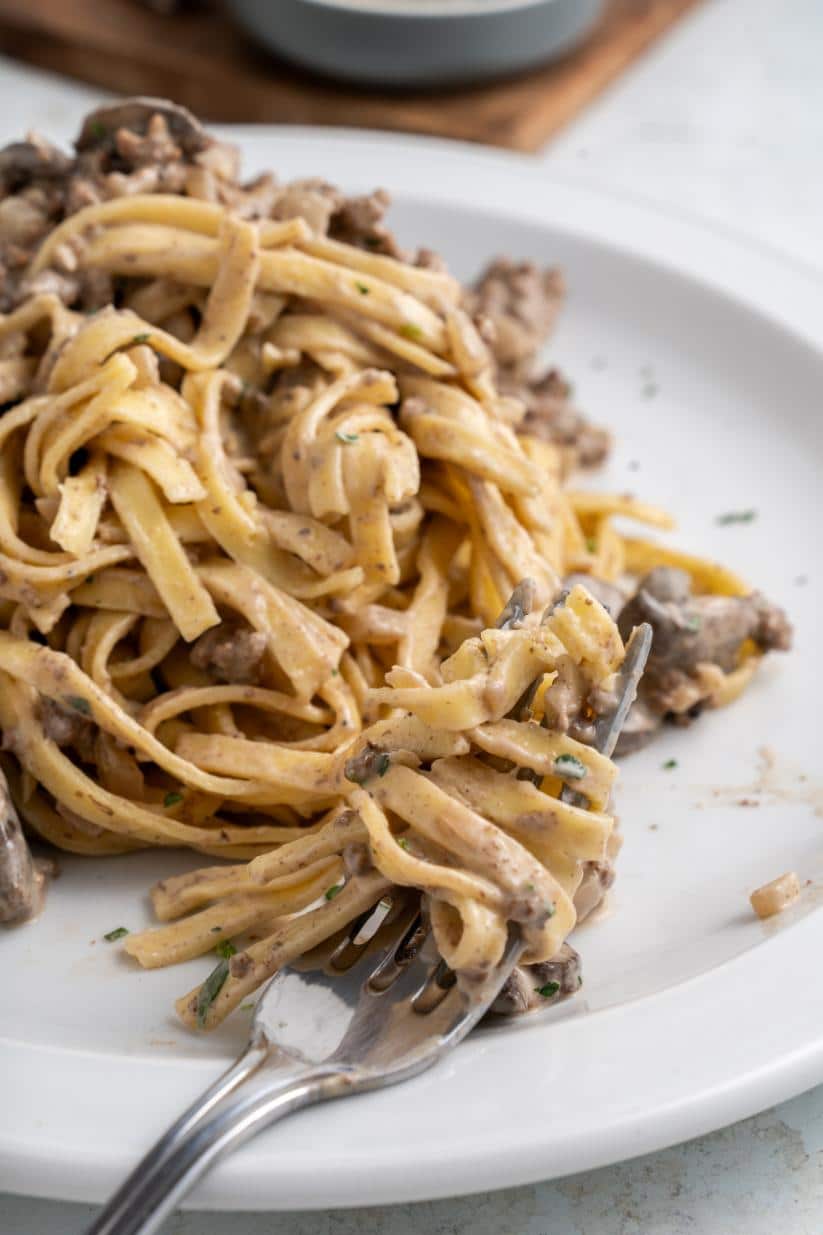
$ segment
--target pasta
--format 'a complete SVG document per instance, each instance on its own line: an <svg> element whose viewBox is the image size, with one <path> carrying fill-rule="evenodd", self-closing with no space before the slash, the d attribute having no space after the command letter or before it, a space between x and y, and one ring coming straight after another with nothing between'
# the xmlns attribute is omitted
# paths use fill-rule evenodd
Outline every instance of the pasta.
<svg viewBox="0 0 823 1235"><path fill-rule="evenodd" d="M330 938L368 909L406 889L422 893L441 956L458 973L482 973L500 959L510 921L519 922L530 966L556 959L578 918L581 889L608 871L618 845L609 802L617 768L587 744L587 728L608 696L624 653L623 634L597 593L664 566L684 568L697 603L749 596L729 571L620 531L619 518L666 530L668 515L635 500L568 488L568 449L523 430L523 405L501 388L497 363L459 284L447 274L332 238L305 218L252 217L229 204L190 192L134 192L87 204L50 229L31 260L32 291L0 319L0 376L8 405L0 420L0 713L11 792L29 832L63 849L90 857L181 845L220 862L158 883L152 897L160 927L125 938L125 951L149 969L235 947L208 982L179 1000L178 1013L190 1027L212 1028L282 965ZM729 655L688 667L665 689L688 707L728 702L745 685L769 642L750 621ZM35 283L69 254L73 269L114 289L108 303L88 315ZM576 806L560 798L564 784L577 789Z"/></svg>

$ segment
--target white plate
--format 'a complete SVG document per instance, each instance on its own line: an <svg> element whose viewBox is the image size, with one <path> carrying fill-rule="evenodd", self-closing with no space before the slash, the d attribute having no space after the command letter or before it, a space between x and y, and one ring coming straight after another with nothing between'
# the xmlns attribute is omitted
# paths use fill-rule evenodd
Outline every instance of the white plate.
<svg viewBox="0 0 823 1235"><path fill-rule="evenodd" d="M730 1122L823 1080L823 993L818 974L823 946L821 717L819 478L822 470L823 286L776 256L644 205L547 180L521 159L432 142L311 132L256 132L244 141L249 165L322 176L355 189L386 183L396 194L395 220L404 240L436 247L466 277L497 251L559 263L572 292L551 355L574 377L582 405L616 430L617 446L608 471L591 482L665 503L682 520L678 542L726 561L788 607L798 629L794 654L770 659L744 700L626 761L618 800L626 839L609 917L577 933L586 979L581 996L543 1016L500 1031L478 1032L445 1063L408 1085L309 1111L264 1135L214 1172L191 1204L231 1209L323 1207L414 1200L509 1185L589 1168L666 1145ZM204 971L204 963L142 974L100 939L105 930L148 923L144 891L154 877L192 859L140 856L112 861L68 862L40 923L0 939L0 1188L77 1199L102 1198L174 1115L223 1067L243 1037L243 1013L212 1038L190 1037L170 1016L171 1001ZM749 890L789 868L813 881L797 908L765 925L750 914ZM717 513L753 506L759 514L752 524L719 527Z"/></svg>

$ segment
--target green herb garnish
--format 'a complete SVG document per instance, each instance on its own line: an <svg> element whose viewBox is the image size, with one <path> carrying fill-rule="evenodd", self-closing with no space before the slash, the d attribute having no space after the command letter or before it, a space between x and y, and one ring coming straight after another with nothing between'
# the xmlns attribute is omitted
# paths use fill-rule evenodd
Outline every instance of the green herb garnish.
<svg viewBox="0 0 823 1235"><path fill-rule="evenodd" d="M165 796L163 800L163 807L168 808L172 807L183 801L183 794L176 791L170 791Z"/></svg>
<svg viewBox="0 0 823 1235"><path fill-rule="evenodd" d="M65 696L65 703L74 710L86 716L90 716L92 712L91 704L87 699L81 696Z"/></svg>
<svg viewBox="0 0 823 1235"><path fill-rule="evenodd" d="M589 553L595 553L597 550L597 545L595 537L586 537L586 547Z"/></svg>
<svg viewBox="0 0 823 1235"><path fill-rule="evenodd" d="M327 889L324 894L327 901L331 901L343 890L344 884L340 883L332 886Z"/></svg>
<svg viewBox="0 0 823 1235"><path fill-rule="evenodd" d="M99 363L101 365L105 364L111 358L123 347L129 347L149 342L151 336L149 332L142 332L132 337L130 340L119 343L106 354Z"/></svg>
<svg viewBox="0 0 823 1235"><path fill-rule="evenodd" d="M222 959L208 976L202 985L196 1001L196 1011L197 1023L200 1028L204 1028L210 1007L218 996L229 975L229 959Z"/></svg>
<svg viewBox="0 0 823 1235"><path fill-rule="evenodd" d="M362 785L374 776L383 777L391 766L391 757L387 752L379 751L372 743L368 743L358 755L347 761L345 765L345 777L354 783Z"/></svg>
<svg viewBox="0 0 823 1235"><path fill-rule="evenodd" d="M90 130L93 137L97 139L101 139L106 136L107 130L104 124L99 121L94 121L90 126Z"/></svg>
<svg viewBox="0 0 823 1235"><path fill-rule="evenodd" d="M581 780L586 776L587 770L584 764L576 757L570 754L562 754L555 759L554 764L554 770L557 775L566 780Z"/></svg>
<svg viewBox="0 0 823 1235"><path fill-rule="evenodd" d="M351 444L357 442L359 439L359 434L355 434L338 431L334 434L337 440L344 444Z"/></svg>
<svg viewBox="0 0 823 1235"><path fill-rule="evenodd" d="M370 288L362 282L356 281L355 285L358 291L362 295L368 295L370 292Z"/></svg>
<svg viewBox="0 0 823 1235"><path fill-rule="evenodd" d="M670 758L665 761L662 765L663 770L672 770L678 767L678 761L674 758Z"/></svg>
<svg viewBox="0 0 823 1235"><path fill-rule="evenodd" d="M235 946L228 940L223 940L218 943L215 948L216 954L222 958L227 960L232 956L236 954L237 950Z"/></svg>
<svg viewBox="0 0 823 1235"><path fill-rule="evenodd" d="M536 987L535 990L539 995L545 998L550 998L557 994L560 989L560 983L556 981L550 981L540 987Z"/></svg>
<svg viewBox="0 0 823 1235"><path fill-rule="evenodd" d="M216 925L211 928L211 933L220 933L223 929L222 925Z"/></svg>
<svg viewBox="0 0 823 1235"><path fill-rule="evenodd" d="M416 342L423 339L423 330L414 323L406 322L399 327L399 332L403 337Z"/></svg>
<svg viewBox="0 0 823 1235"><path fill-rule="evenodd" d="M403 849L407 851L410 849L409 841L404 837L396 838L398 845Z"/></svg>
<svg viewBox="0 0 823 1235"><path fill-rule="evenodd" d="M113 942L122 938L130 933L128 928L121 926L110 931L103 936L104 940L108 942Z"/></svg>
<svg viewBox="0 0 823 1235"><path fill-rule="evenodd" d="M718 515L715 520L716 524L723 526L739 523L751 523L757 518L757 511L752 508L738 511L731 511Z"/></svg>
<svg viewBox="0 0 823 1235"><path fill-rule="evenodd" d="M387 772L391 765L391 759L389 754L384 752L380 754L375 763L375 770L378 777L382 778Z"/></svg>
<svg viewBox="0 0 823 1235"><path fill-rule="evenodd" d="M686 620L686 628L690 631L695 633L700 631L702 624L702 619L697 615L693 615Z"/></svg>

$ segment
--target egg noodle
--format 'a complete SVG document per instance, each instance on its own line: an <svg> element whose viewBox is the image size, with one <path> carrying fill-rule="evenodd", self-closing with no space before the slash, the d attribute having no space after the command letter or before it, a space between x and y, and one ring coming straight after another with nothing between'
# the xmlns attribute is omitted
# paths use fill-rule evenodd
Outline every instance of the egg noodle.
<svg viewBox="0 0 823 1235"><path fill-rule="evenodd" d="M249 222L213 203L159 193L122 197L82 209L52 230L35 259L36 271L69 245L84 268L132 279L118 305L84 316L43 292L0 319L0 387L10 407L0 419L0 720L10 752L4 758L15 801L30 831L72 853L98 857L152 847L186 847L224 862L163 880L152 892L160 927L124 939L126 951L149 969L204 955L233 939L240 948L177 1005L185 1023L211 1029L282 965L331 937L399 887L423 891L438 949L453 970L480 973L500 958L510 921L520 922L528 964L553 958L575 924L574 896L585 862L602 860L612 840L613 763L567 733L569 718L610 687L625 651L616 624L583 585L564 593L560 581L573 571L612 581L667 563L687 569L698 592L744 595L745 585L722 568L618 531L618 516L666 530L668 516L633 499L568 489L562 449L515 431L522 408L496 390L493 363L452 277L317 235L303 220ZM206 632L225 633L228 654L239 626L263 658L260 680L217 681L188 654ZM736 670L713 676L712 702L727 703L751 676L758 654L750 641ZM55 739L48 709L83 732L70 750ZM308 360L317 370L310 387L271 380ZM576 806L560 799L564 784L577 790Z"/></svg>

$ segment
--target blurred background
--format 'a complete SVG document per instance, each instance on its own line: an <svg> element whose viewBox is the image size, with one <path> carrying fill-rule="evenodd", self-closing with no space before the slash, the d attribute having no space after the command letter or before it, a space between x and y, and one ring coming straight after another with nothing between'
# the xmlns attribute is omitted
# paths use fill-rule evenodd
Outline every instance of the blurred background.
<svg viewBox="0 0 823 1235"><path fill-rule="evenodd" d="M70 0L0 0L0 140L9 141L31 127L64 139L74 135L83 112L110 93L159 95L174 98L210 122L344 125L460 139L532 154L554 174L586 179L716 219L819 266L823 264L823 179L818 166L823 146L823 75L820 71L823 9L817 0L590 0Z"/></svg>
<svg viewBox="0 0 823 1235"><path fill-rule="evenodd" d="M511 0L226 0L221 4L153 0L0 0L0 145L32 129L66 142L77 132L82 114L114 93L165 95L218 124L344 125L467 141L503 148L542 167L548 183L571 179L691 215L779 252L814 278L823 274L823 0ZM178 1235L304 1235L407 1235L423 1231L436 1235L762 1235L819 1235L823 1213L823 1089L719 1133L651 1156L567 1180L485 1196L426 1205L309 1215L181 1215L171 1230ZM0 1196L0 1230L5 1235L77 1235L89 1219L88 1207Z"/></svg>

